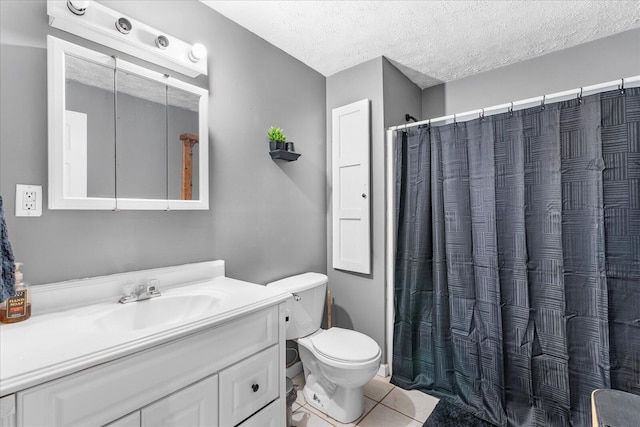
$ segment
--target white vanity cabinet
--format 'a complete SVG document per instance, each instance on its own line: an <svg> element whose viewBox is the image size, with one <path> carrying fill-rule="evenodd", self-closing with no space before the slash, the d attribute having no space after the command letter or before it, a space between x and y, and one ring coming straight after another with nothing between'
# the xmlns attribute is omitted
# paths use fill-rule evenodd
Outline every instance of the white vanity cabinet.
<svg viewBox="0 0 640 427"><path fill-rule="evenodd" d="M284 379L284 302L246 315L237 316L227 321L151 348L21 391L17 393L17 427L44 426L107 426L111 427L156 426L223 426L282 425L285 412Z"/></svg>

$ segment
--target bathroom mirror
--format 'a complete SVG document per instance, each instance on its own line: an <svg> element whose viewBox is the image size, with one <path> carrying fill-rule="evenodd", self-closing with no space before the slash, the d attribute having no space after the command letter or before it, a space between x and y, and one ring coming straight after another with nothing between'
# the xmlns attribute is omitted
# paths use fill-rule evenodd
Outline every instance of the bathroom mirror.
<svg viewBox="0 0 640 427"><path fill-rule="evenodd" d="M208 157L207 110L208 92L203 89L110 56L87 49L48 35L49 115L49 209L143 209L162 210L185 209L208 209Z"/></svg>

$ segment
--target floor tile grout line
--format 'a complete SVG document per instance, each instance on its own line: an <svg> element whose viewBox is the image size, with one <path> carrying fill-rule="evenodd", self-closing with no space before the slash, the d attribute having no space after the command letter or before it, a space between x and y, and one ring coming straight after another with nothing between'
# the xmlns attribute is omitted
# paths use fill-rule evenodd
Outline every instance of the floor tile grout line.
<svg viewBox="0 0 640 427"><path fill-rule="evenodd" d="M334 427L338 427L338 424L334 424L333 421L334 419L329 416L328 414L324 414L320 411L312 406L308 406L308 411L324 421L330 424ZM357 427L371 412L374 408L380 404L380 402L377 402L373 399L369 399L375 402L372 408L365 412L358 418L353 422L357 423L353 425ZM298 410L294 411L294 413L298 411L304 407L302 405ZM336 420L334 420L339 423L341 421ZM345 425L344 422L340 424ZM326 419L330 417L332 419Z"/></svg>
<svg viewBox="0 0 640 427"><path fill-rule="evenodd" d="M426 420L424 421L417 419L408 414L406 414L396 409L384 404L385 403L380 402L380 404L386 408L390 409L407 417L410 418L415 421L422 423L426 422Z"/></svg>
<svg viewBox="0 0 640 427"><path fill-rule="evenodd" d="M361 421L362 423L366 418L373 410L376 407L380 404L380 402L376 402L376 404L367 412L360 417L357 421L355 425L355 427L357 427L361 425Z"/></svg>
<svg viewBox="0 0 640 427"><path fill-rule="evenodd" d="M380 403L397 387L395 386L393 386L389 391L380 398L381 399L376 402ZM367 397L369 396L364 395ZM374 400L376 399L371 399Z"/></svg>
<svg viewBox="0 0 640 427"><path fill-rule="evenodd" d="M396 387L397 386L393 385L392 388L381 397L380 400L376 400L376 399L370 396L368 396L365 392L364 396L370 399L379 403L383 401L381 400L385 400L383 399L388 396L388 394L392 392Z"/></svg>

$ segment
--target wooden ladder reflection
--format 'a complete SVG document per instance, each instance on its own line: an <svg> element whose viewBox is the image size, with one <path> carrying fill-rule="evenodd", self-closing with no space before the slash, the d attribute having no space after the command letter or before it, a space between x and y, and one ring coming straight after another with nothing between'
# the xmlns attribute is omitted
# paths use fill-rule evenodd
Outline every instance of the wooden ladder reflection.
<svg viewBox="0 0 640 427"><path fill-rule="evenodd" d="M182 200L192 200L192 183L193 179L192 174L192 168L193 146L198 143L199 140L198 136L188 133L180 134L180 139L182 143L182 181L181 192Z"/></svg>

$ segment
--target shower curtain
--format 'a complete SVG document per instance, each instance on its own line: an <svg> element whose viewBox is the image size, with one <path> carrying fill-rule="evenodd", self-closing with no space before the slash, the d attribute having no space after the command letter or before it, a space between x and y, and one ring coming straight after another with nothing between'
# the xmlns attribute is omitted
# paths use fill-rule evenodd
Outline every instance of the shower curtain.
<svg viewBox="0 0 640 427"><path fill-rule="evenodd" d="M493 424L515 426L591 426L590 393L596 388L613 388L640 394L640 88L631 88L433 128L414 128L398 133L396 191L397 251L395 265L395 309L392 383L407 389L419 389L450 400Z"/></svg>

